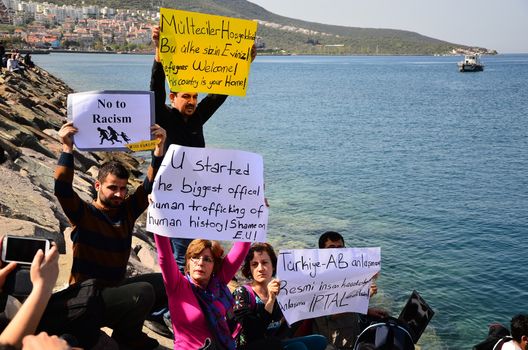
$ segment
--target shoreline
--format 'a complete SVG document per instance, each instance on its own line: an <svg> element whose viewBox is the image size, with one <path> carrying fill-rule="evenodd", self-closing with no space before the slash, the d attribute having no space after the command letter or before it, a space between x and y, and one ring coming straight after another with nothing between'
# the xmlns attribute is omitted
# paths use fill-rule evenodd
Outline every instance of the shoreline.
<svg viewBox="0 0 528 350"><path fill-rule="evenodd" d="M312 56L317 57L317 56L340 57L457 57L464 56L464 53L456 54L437 54L429 55L425 54L421 55L415 54L342 54L344 55L327 54L317 53L319 54L299 53L293 53L267 52L257 51L257 56L270 56L274 57L299 56ZM85 54L105 54L112 55L116 54L133 55L154 55L154 51L143 51L139 52L127 51L104 51L82 50L54 49L19 49L20 54L24 54L29 53L33 55L60 53ZM486 53L479 55L484 56L513 55L523 55L523 53L493 53L495 54ZM11 50L6 52L6 54L14 52Z"/></svg>

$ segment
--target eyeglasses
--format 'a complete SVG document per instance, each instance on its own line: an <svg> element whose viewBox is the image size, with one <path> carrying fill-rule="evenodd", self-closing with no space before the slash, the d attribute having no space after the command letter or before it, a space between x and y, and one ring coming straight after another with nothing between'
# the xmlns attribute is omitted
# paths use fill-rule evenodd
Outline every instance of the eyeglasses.
<svg viewBox="0 0 528 350"><path fill-rule="evenodd" d="M190 258L193 263L198 263L200 260L205 263L213 263L214 261L212 257L208 256L195 256Z"/></svg>

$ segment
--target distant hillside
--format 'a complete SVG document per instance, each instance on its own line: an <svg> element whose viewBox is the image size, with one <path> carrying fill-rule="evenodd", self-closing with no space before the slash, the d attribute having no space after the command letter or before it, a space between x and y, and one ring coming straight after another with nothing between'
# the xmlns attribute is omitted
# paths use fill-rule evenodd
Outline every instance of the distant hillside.
<svg viewBox="0 0 528 350"><path fill-rule="evenodd" d="M483 53L495 53L490 50L451 43L421 35L417 33L408 31L387 29L374 29L328 25L303 21L277 15L272 13L257 5L244 0L84 0L85 5L94 5L118 8L127 8L157 10L160 6L198 12L249 19L255 19L259 21L258 37L262 38L258 41L259 49L274 52L305 54L349 54L394 55L422 55L447 54L456 50L460 52L465 50ZM51 3L76 5L80 3L76 0L46 0Z"/></svg>

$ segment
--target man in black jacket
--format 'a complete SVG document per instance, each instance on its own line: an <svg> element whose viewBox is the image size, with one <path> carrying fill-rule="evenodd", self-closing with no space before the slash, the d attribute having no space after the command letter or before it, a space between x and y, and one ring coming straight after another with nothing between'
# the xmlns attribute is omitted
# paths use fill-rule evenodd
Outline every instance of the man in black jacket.
<svg viewBox="0 0 528 350"><path fill-rule="evenodd" d="M159 47L159 41L160 27L154 27L152 33L152 40L155 46L155 57L152 69L150 85L150 90L154 92L155 100L155 117L156 123L166 130L167 136L165 150L172 144L191 147L205 147L205 141L203 133L203 126L224 102L228 95L208 94L198 104L198 94L194 92L169 92L169 98L172 106L166 106L165 74L161 62ZM174 256L182 273L185 265L185 253L192 239L180 238L171 238L171 244ZM164 317L169 330L173 330L170 324L168 311L166 311ZM251 52L251 62L256 58L256 47L253 46ZM158 332L156 325L146 322L148 327Z"/></svg>
<svg viewBox="0 0 528 350"><path fill-rule="evenodd" d="M154 27L152 33L152 40L156 47L154 63L152 68L152 72L150 86L150 90L154 92L155 98L155 105L156 123L166 130L167 136L166 149L172 144L193 147L205 147L205 142L203 132L203 126L222 104L226 101L227 95L209 94L198 103L198 94L195 92L170 92L169 97L171 103L170 107L165 104L166 99L165 82L165 74L161 62L159 47L159 37L160 31L159 27ZM171 241L174 256L182 272L185 265L185 253L189 244L193 240L181 238L173 238ZM256 49L254 45L251 51L251 62L256 58Z"/></svg>
<svg viewBox="0 0 528 350"><path fill-rule="evenodd" d="M161 62L159 47L159 35L160 31L159 27L154 27L152 34L152 40L156 47L155 57L151 76L150 89L155 94L156 122L167 131L167 139L166 148L171 144L194 147L205 147L205 142L203 134L203 126L222 104L226 101L227 95L209 94L198 103L198 94L195 92L169 92L169 98L171 102L170 107L165 104L166 99L165 82L165 74ZM251 62L256 58L256 49L254 45L251 52Z"/></svg>

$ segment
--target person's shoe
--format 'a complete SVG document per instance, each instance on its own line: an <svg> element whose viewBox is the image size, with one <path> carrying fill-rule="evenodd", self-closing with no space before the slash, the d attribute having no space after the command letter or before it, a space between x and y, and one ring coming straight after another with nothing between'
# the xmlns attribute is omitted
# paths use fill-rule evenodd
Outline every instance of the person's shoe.
<svg viewBox="0 0 528 350"><path fill-rule="evenodd" d="M160 322L156 320L145 320L144 325L146 327L150 330L164 337L172 339L173 338L173 334L170 329L168 329L166 325L163 321L161 322Z"/></svg>
<svg viewBox="0 0 528 350"><path fill-rule="evenodd" d="M139 336L120 338L112 337L116 340L120 347L128 350L151 350L155 349L159 346L159 342L155 339L150 337L146 334L142 332Z"/></svg>
<svg viewBox="0 0 528 350"><path fill-rule="evenodd" d="M89 349L94 350L98 350L102 349L107 350L120 350L117 342L103 331L100 331L99 335L95 344Z"/></svg>
<svg viewBox="0 0 528 350"><path fill-rule="evenodd" d="M163 321L165 325L172 335L172 338L174 338L174 334L172 322L170 316L170 314L164 314L163 317Z"/></svg>

